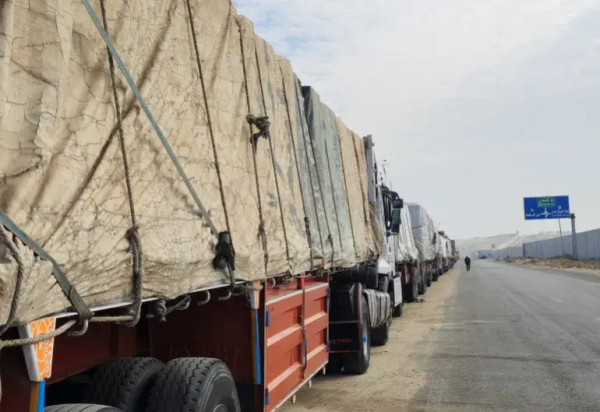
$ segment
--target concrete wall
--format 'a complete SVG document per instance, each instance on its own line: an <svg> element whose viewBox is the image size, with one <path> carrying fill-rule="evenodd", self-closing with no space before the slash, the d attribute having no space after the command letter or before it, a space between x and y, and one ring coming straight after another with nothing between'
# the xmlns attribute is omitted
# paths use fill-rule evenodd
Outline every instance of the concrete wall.
<svg viewBox="0 0 600 412"><path fill-rule="evenodd" d="M496 250L485 251L492 258L506 258L504 257L517 258L525 257L530 258L550 258L562 256L573 256L572 235L567 235L561 241L561 237L540 241L527 243L522 246L508 248ZM577 233L578 258L584 260L589 260L600 259L600 229L590 231Z"/></svg>

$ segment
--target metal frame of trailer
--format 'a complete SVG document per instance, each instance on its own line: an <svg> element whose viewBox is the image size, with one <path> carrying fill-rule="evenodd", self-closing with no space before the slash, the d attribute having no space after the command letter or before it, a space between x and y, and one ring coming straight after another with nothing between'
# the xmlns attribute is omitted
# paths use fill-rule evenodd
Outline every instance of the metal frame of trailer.
<svg viewBox="0 0 600 412"><path fill-rule="evenodd" d="M192 293L188 308L183 311L173 311L164 322L145 316L134 329L114 323L91 323L88 332L80 337L71 337L65 334L39 345L4 349L0 359L0 369L4 394L0 408L1 412L32 411L44 411L44 398L55 399L61 403L80 402L77 380L85 383L85 373L110 360L118 357L149 356L165 361L182 357L207 357L220 359L226 363L234 377L243 411L274 411L325 368L328 358L329 288L328 275L314 276L304 274L297 278L282 277L270 279L259 292L259 282L254 282L255 290L248 296L233 296L226 300L220 300L228 295L226 287ZM51 323L59 325L67 319L53 319ZM41 370L52 371L48 376L40 375ZM8 332L16 337L17 328ZM149 314L145 304L144 315Z"/></svg>

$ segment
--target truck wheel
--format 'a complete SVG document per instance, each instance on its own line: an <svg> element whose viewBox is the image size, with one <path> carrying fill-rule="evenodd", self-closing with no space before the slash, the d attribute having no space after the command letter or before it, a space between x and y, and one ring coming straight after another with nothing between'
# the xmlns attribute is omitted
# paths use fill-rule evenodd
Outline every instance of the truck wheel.
<svg viewBox="0 0 600 412"><path fill-rule="evenodd" d="M427 279L424 279L420 284L419 290L419 294L424 295L427 291Z"/></svg>
<svg viewBox="0 0 600 412"><path fill-rule="evenodd" d="M391 324L391 319L383 325L371 331L371 338L372 346L382 346L386 345L389 339L389 331Z"/></svg>
<svg viewBox="0 0 600 412"><path fill-rule="evenodd" d="M113 407L107 406L96 405L88 404L70 404L68 405L58 405L46 407L44 408L44 412L122 412L121 410Z"/></svg>
<svg viewBox="0 0 600 412"><path fill-rule="evenodd" d="M403 309L404 303L403 301L401 304L393 308L392 316L395 317L401 317L403 313Z"/></svg>
<svg viewBox="0 0 600 412"><path fill-rule="evenodd" d="M365 373L368 370L370 362L371 336L370 318L367 300L363 295L361 301L361 315L360 334L361 332L360 348L359 352L347 354L344 364L344 368L347 373L360 375Z"/></svg>
<svg viewBox="0 0 600 412"><path fill-rule="evenodd" d="M412 291L412 283L413 282L402 285L403 301L408 303L413 302Z"/></svg>
<svg viewBox="0 0 600 412"><path fill-rule="evenodd" d="M405 285L403 285L403 293L405 293L404 300L407 302L415 302L418 296L418 284L415 278L409 283Z"/></svg>
<svg viewBox="0 0 600 412"><path fill-rule="evenodd" d="M227 366L221 360L210 358L182 358L169 361L158 375L152 389L146 412L242 412L234 380Z"/></svg>
<svg viewBox="0 0 600 412"><path fill-rule="evenodd" d="M133 358L116 359L101 366L94 372L88 384L84 400L91 403L108 405L118 408L124 412L138 412L146 407L151 388L157 375L164 368L164 363L154 358Z"/></svg>

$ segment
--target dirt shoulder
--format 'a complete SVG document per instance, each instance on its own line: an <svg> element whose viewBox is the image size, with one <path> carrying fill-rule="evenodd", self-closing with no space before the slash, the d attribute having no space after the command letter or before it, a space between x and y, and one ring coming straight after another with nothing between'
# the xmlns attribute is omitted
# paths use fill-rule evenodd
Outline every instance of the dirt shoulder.
<svg viewBox="0 0 600 412"><path fill-rule="evenodd" d="M527 259L523 258L505 260L505 261L518 264L527 265L572 271L583 272L593 274L600 276L600 260L579 260L577 261L570 258L562 257L546 259L535 259L531 258Z"/></svg>
<svg viewBox="0 0 600 412"><path fill-rule="evenodd" d="M367 373L361 376L342 375L338 376L318 376L314 379L312 390L306 387L298 393L296 405L288 404L281 409L284 412L376 412L383 411L405 412L422 410L423 404L415 405L414 399L420 391L427 390L428 374L424 371L423 362L430 353L434 353L436 346L428 337L431 332L441 326L445 318L445 301L455 293L457 278L462 275L458 269L453 269L441 277L439 281L434 283L423 297L424 302L405 304L402 318L395 318L391 330L388 345L381 347L373 347L370 367Z"/></svg>

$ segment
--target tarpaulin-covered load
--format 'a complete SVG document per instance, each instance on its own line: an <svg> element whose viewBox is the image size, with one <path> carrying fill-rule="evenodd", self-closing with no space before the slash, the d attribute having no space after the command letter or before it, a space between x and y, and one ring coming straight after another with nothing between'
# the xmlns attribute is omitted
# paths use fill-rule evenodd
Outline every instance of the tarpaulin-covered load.
<svg viewBox="0 0 600 412"><path fill-rule="evenodd" d="M446 258L448 257L448 252L446 239L438 233L437 239L438 237L437 246L437 252L441 257Z"/></svg>
<svg viewBox="0 0 600 412"><path fill-rule="evenodd" d="M365 162L365 149L362 137L348 129L341 119L337 117L337 121L342 157L342 163L348 197L351 201L350 207L351 225L354 236L354 242L358 263L374 259L382 253L383 241L381 231L374 231L376 224L372 208L370 208L367 194L368 182L367 170Z"/></svg>
<svg viewBox="0 0 600 412"><path fill-rule="evenodd" d="M447 238L445 239L446 243L446 248L448 257L451 257L452 253L453 255L452 248L452 247L450 239Z"/></svg>
<svg viewBox="0 0 600 412"><path fill-rule="evenodd" d="M127 236L133 226L113 93L118 95L134 206L144 265L143 295L171 298L200 288L229 283L228 274L213 267L217 232L230 231L235 252L236 279L247 281L306 270L320 261L328 268L332 262L317 240L318 209L305 194L317 189L308 185L319 164L307 149L308 134L298 84L289 62L277 56L270 46L254 34L251 22L237 15L229 0L192 1L192 10L188 12L184 2L160 2L149 0L127 0L105 3L109 36L144 98L206 211L204 215L118 69L115 92L111 79L106 47L82 3L53 0L16 0L2 4L0 24L0 52L5 57L0 64L0 211L52 255L88 305L117 302L132 296L132 248ZM52 264L34 257L28 248L18 244L25 266L25 275L17 317L19 323L71 307L52 275ZM15 285L16 265L3 246L0 250L0 324L5 323ZM345 171L349 188L367 180L365 170L353 166ZM268 133L260 122L251 127L246 116L269 116ZM365 187L362 194L349 190L348 204L364 205ZM306 233L305 215L311 231L312 253ZM255 132L256 150L250 141ZM199 48L194 48L194 31Z"/></svg>
<svg viewBox="0 0 600 412"><path fill-rule="evenodd" d="M401 224L398 239L397 257L396 260L400 262L412 262L419 259L419 253L415 243L411 227L411 217L409 207L404 207L401 211Z"/></svg>
<svg viewBox="0 0 600 412"><path fill-rule="evenodd" d="M355 259L356 253L354 247L352 225L344 181L344 168L342 164L342 155L340 147L340 135L335 114L331 109L321 102L320 95L312 88L308 86L302 88L309 133L315 152L315 161L318 172L316 185L322 194L321 201L316 207L323 213L319 213L322 238L324 239L325 254L332 253L334 266L345 267L351 266Z"/></svg>
<svg viewBox="0 0 600 412"><path fill-rule="evenodd" d="M417 204L408 204L411 221L411 227L414 240L419 253L419 260L426 261L434 259L436 254L436 246L437 234L432 220L423 207Z"/></svg>

